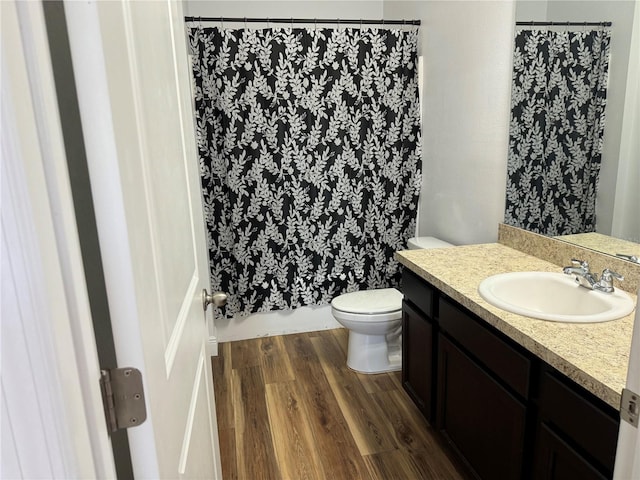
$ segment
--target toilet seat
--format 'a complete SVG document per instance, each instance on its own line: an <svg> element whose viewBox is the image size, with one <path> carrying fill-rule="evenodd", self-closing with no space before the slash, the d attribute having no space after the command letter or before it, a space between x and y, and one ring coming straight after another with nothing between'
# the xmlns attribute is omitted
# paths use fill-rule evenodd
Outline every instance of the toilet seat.
<svg viewBox="0 0 640 480"><path fill-rule="evenodd" d="M358 291L343 294L334 298L331 303L333 309L345 313L374 316L391 313L401 310L403 296L401 292L394 288L379 289Z"/></svg>
<svg viewBox="0 0 640 480"><path fill-rule="evenodd" d="M401 309L380 314L362 314L346 312L332 308L332 313L337 320L350 321L351 323L372 324L378 323L383 324L387 323L391 321L400 320L402 317L402 309Z"/></svg>

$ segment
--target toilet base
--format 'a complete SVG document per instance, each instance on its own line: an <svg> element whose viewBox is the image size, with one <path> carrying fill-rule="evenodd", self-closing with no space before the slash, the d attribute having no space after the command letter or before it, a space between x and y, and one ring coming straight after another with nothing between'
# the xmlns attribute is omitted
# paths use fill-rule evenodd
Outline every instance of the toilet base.
<svg viewBox="0 0 640 480"><path fill-rule="evenodd" d="M381 373L401 370L401 353L399 347L397 351L389 352L389 349L386 335L370 335L349 331L349 335L347 361L347 366L351 369L357 372L367 374Z"/></svg>

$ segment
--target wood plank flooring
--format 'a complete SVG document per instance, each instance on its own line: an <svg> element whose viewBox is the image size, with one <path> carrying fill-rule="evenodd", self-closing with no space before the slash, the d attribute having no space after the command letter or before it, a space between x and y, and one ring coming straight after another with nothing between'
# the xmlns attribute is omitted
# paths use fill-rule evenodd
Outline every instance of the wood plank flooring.
<svg viewBox="0 0 640 480"><path fill-rule="evenodd" d="M353 372L346 365L348 331L344 329L263 338L220 344L218 357L212 357L214 384L224 479L254 480L355 479L405 480L420 479L470 479L465 467L461 466L441 439L420 414L402 388L399 372L373 375L364 375Z"/></svg>

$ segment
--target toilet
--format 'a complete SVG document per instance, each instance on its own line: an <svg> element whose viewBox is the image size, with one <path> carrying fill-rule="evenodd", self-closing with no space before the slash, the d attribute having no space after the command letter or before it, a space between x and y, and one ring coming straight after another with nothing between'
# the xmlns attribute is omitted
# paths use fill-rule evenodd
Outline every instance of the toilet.
<svg viewBox="0 0 640 480"><path fill-rule="evenodd" d="M334 318L349 331L347 362L348 367L357 372L369 374L401 370L401 336L402 304L403 294L395 288L385 288L359 291L339 295L332 300L331 307ZM439 248L452 246L451 244L433 237L413 237L408 240L408 248L413 250Z"/></svg>

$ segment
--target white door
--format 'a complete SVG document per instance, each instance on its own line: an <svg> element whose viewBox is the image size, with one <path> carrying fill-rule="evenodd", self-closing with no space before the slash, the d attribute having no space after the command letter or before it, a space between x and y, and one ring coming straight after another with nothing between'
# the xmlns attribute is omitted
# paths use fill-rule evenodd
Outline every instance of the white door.
<svg viewBox="0 0 640 480"><path fill-rule="evenodd" d="M122 0L110 2L64 2L84 134L111 317L119 366L132 366L142 370L149 417L145 423L128 431L135 478L219 478L221 474L210 359L207 352L208 330L201 299L202 289L209 288L208 266L191 101L186 44L181 3L174 1L133 2Z"/></svg>

